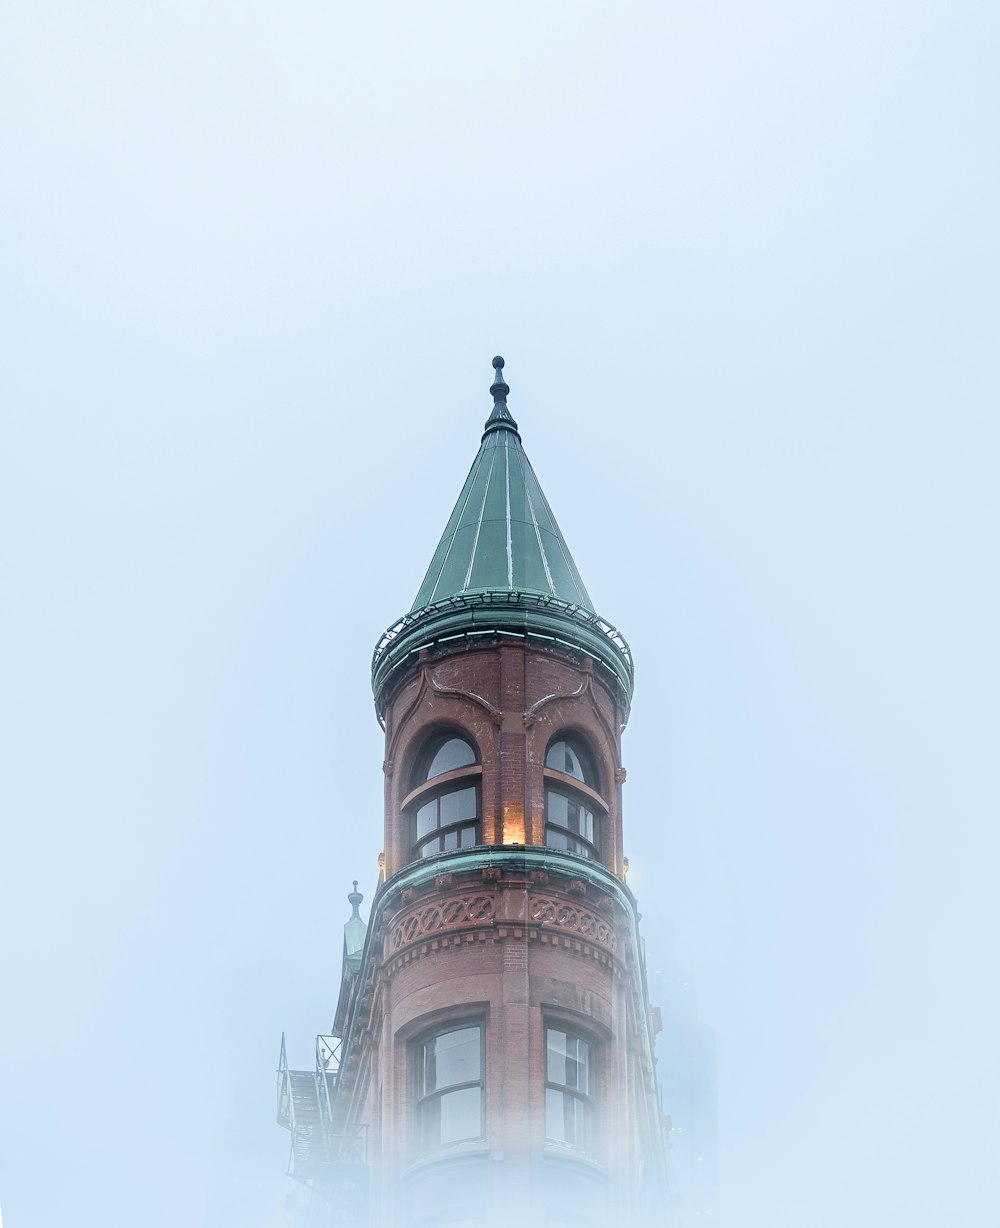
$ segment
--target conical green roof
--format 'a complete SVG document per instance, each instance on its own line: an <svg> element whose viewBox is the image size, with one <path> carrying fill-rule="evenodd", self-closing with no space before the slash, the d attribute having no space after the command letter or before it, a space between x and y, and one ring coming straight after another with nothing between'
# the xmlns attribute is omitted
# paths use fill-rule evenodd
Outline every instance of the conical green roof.
<svg viewBox="0 0 1000 1228"><path fill-rule="evenodd" d="M530 637L590 655L616 687L626 715L632 693L633 669L629 648L615 628L597 614L523 447L518 428L505 402L509 389L502 376L503 358L493 359L496 375L491 390L495 402L476 457L409 613L388 628L376 647L372 664L373 689L380 718L394 683L423 650L502 636Z"/></svg>
<svg viewBox="0 0 1000 1228"><path fill-rule="evenodd" d="M454 596L491 591L524 592L557 598L593 613L592 602L524 449L517 426L506 405L507 384L502 381L502 361L493 388L495 403L478 452L410 612Z"/></svg>

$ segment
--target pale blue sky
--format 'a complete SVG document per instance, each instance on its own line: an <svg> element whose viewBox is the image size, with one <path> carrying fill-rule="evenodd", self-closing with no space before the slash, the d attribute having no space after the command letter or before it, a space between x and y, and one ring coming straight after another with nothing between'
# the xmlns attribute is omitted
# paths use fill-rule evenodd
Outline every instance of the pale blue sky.
<svg viewBox="0 0 1000 1228"><path fill-rule="evenodd" d="M625 749L627 842L653 973L675 959L690 969L718 1039L722 1185L725 1228L993 1225L1000 1216L997 1041L998 427L998 6L989 2L382 4L9 0L0 15L0 334L2 590L0 1192L5 1228L283 1228L285 1136L273 1123L272 1075L282 1028L300 1065L332 1016L351 878L371 893L381 841L381 744L369 692L369 654L383 627L409 606L479 441L494 353L503 353L523 440L596 604L632 642L639 678Z"/></svg>

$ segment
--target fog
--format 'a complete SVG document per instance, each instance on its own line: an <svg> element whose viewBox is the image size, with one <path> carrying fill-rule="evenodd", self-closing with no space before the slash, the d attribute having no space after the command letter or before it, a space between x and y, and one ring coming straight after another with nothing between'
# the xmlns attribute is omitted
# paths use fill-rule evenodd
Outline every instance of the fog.
<svg viewBox="0 0 1000 1228"><path fill-rule="evenodd" d="M300 1067L333 1016L352 878L371 899L381 845L382 745L370 697L370 653L382 630L409 607L479 443L495 353L506 356L510 411L598 610L623 630L636 656L637 690L624 745L626 850L643 917L653 1002L684 1000L715 1040L720 1214L725 1228L868 1228L995 1223L999 1212L997 637L998 7L983 2L367 4L10 0L0 15L2 367L0 777L0 1200L5 1228L285 1228L287 1136L274 1123L274 1072L282 1030ZM684 1077L660 1046L668 1102Z"/></svg>

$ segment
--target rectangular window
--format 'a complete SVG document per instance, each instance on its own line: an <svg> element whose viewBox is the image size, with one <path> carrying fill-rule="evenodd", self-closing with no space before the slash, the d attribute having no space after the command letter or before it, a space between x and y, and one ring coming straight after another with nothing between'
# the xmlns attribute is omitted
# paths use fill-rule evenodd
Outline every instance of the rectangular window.
<svg viewBox="0 0 1000 1228"><path fill-rule="evenodd" d="M597 857L594 812L576 798L558 792L550 787L546 789L546 844L550 847L564 850L592 859Z"/></svg>
<svg viewBox="0 0 1000 1228"><path fill-rule="evenodd" d="M480 1023L440 1032L419 1042L415 1047L416 1075L416 1141L418 1154L424 1154L452 1144L482 1139L484 1134L483 1059L483 1029Z"/></svg>
<svg viewBox="0 0 1000 1228"><path fill-rule="evenodd" d="M590 1066L591 1048L588 1042L578 1035L555 1027L547 1027L546 1032L546 1055L545 1126L547 1140L582 1151L592 1150L592 1103Z"/></svg>
<svg viewBox="0 0 1000 1228"><path fill-rule="evenodd" d="M419 806L414 812L415 856L427 857L458 849L474 847L478 840L478 791L476 786L462 786L439 794Z"/></svg>

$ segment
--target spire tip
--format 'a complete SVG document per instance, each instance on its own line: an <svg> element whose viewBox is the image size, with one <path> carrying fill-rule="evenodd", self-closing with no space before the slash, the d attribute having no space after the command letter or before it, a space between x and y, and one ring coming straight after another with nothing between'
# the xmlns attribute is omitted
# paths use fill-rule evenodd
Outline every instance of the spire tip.
<svg viewBox="0 0 1000 1228"><path fill-rule="evenodd" d="M490 392L493 397L494 404L492 412L486 424L486 434L492 430L503 429L512 430L517 434L517 424L511 415L507 406L507 396L510 390L508 385L504 378L503 371L505 360L501 355L496 355L492 360L492 364L495 374L494 380L490 388Z"/></svg>
<svg viewBox="0 0 1000 1228"><path fill-rule="evenodd" d="M494 381L489 389L493 396L495 405L505 405L506 397L510 390L503 376L504 358L498 354L492 361L492 365L496 374Z"/></svg>

